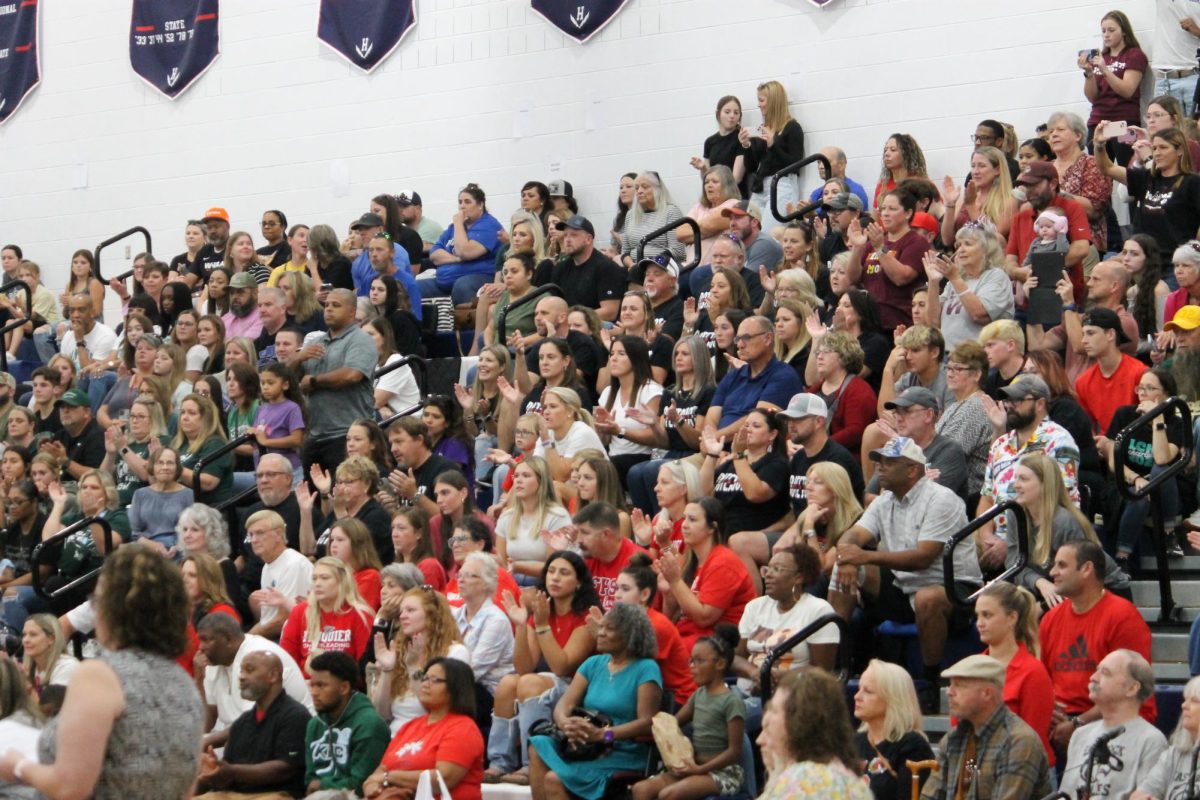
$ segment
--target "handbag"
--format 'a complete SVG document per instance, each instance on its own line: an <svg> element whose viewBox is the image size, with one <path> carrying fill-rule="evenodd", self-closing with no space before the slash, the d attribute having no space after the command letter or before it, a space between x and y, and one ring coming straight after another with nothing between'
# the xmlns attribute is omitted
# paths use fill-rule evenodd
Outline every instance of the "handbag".
<svg viewBox="0 0 1200 800"><path fill-rule="evenodd" d="M529 730L529 736L548 736L554 743L555 749L564 761L586 761L601 758L612 749L612 745L604 741L579 743L570 741L565 733L551 720L538 720ZM583 718L597 728L604 728L612 725L612 720L605 714L580 707L571 709L569 716Z"/></svg>
<svg viewBox="0 0 1200 800"><path fill-rule="evenodd" d="M435 775L442 800L450 800L452 795L439 771L435 769L429 769L421 772L412 800L434 800L433 781Z"/></svg>

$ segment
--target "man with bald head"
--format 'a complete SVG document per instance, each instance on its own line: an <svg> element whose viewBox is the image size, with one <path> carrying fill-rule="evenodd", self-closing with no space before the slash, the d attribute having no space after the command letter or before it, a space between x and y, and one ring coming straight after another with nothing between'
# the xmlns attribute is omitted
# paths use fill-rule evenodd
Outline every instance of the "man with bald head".
<svg viewBox="0 0 1200 800"><path fill-rule="evenodd" d="M827 174L822 164L818 162L818 171L822 180L822 185L814 189L810 196L810 202L817 202L821 199L824 188L824 182L832 178L838 178L844 182L851 193L859 197L862 201L864 208L869 207L869 201L864 187L846 176L847 156L841 148L833 146L827 146L818 151L830 161L832 174Z"/></svg>
<svg viewBox="0 0 1200 800"><path fill-rule="evenodd" d="M251 652L241 659L238 679L240 696L254 705L233 722L229 729L223 754L219 759L210 743L201 757L197 788L203 798L208 792L258 794L277 792L291 797L303 794L303 776L305 760L305 732L311 715L307 708L284 691L284 665L277 654L269 652Z"/></svg>
<svg viewBox="0 0 1200 800"><path fill-rule="evenodd" d="M576 369L581 373L585 385L594 388L599 370L605 360L601 349L589 335L568 329L567 321L569 308L565 299L554 296L546 296L539 300L535 307L534 320L538 333L544 338L554 337L565 339L570 347ZM526 351L526 362L529 372L535 377L538 373L538 353L541 342Z"/></svg>

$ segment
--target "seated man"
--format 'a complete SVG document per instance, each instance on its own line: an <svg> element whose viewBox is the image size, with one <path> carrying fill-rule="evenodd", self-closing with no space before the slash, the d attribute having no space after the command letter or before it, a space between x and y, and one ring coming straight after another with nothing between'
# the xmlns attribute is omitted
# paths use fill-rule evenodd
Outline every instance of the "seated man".
<svg viewBox="0 0 1200 800"><path fill-rule="evenodd" d="M1152 769L1167 746L1166 738L1154 725L1139 717L1139 709L1154 692L1155 675L1147 660L1132 650L1119 649L1110 653L1101 660L1089 682L1088 693L1101 717L1079 728L1069 746L1060 789L1072 796L1108 797L1129 797Z"/></svg>
<svg viewBox="0 0 1200 800"><path fill-rule="evenodd" d="M354 688L359 683L358 666L348 653L332 652L315 656L309 661L310 689L317 715L309 720L304 740L305 748L304 783L308 794L327 789L345 789L361 795L363 782L378 766L391 739L389 728L376 711L368 697Z"/></svg>
<svg viewBox="0 0 1200 800"><path fill-rule="evenodd" d="M896 437L870 455L879 462L880 485L884 492L867 509L861 520L842 535L837 546L838 562L828 598L838 613L849 620L860 598L872 627L886 620L916 624L927 684L921 691L922 711L933 713L939 698L937 682L948 634L970 624L970 615L949 600L944 585L942 558L945 542L967 523L963 501L950 490L925 477L927 459L921 448L908 437ZM954 570L955 581L973 590L983 581L974 547L964 546L955 549ZM864 549L873 543L878 549Z"/></svg>
<svg viewBox="0 0 1200 800"><path fill-rule="evenodd" d="M621 521L617 509L605 501L596 501L585 506L573 516L574 539L584 557L603 611L608 612L616 602L617 579L634 555L644 551L630 539L621 535Z"/></svg>
<svg viewBox="0 0 1200 800"><path fill-rule="evenodd" d="M305 732L310 719L310 712L283 690L283 665L273 653L257 652L246 656L241 663L239 679L241 697L253 701L253 707L238 717L231 727L222 756L218 758L210 744L202 756L197 785L198 793L215 791L234 793L279 793L284 797L298 796L303 790Z"/></svg>
<svg viewBox="0 0 1200 800"><path fill-rule="evenodd" d="M936 431L936 425L941 409L938 398L928 389L919 386L906 389L897 397L885 405L885 409L891 412L894 420L893 434L913 439L922 449L926 456L929 469L929 477L961 497L964 493L967 473L965 456L957 443ZM868 503L880 492L879 474L874 474L867 485L866 492Z"/></svg>
<svg viewBox="0 0 1200 800"><path fill-rule="evenodd" d="M1006 706L1002 698L1007 667L1003 663L987 655L971 655L954 665L943 674L950 678L949 699L950 714L958 718L957 726L943 737L938 746L940 769L932 773L921 794L922 800L941 800L945 798L989 798L993 800L1021 800L1044 797L1050 790L1048 759L1038 734Z"/></svg>

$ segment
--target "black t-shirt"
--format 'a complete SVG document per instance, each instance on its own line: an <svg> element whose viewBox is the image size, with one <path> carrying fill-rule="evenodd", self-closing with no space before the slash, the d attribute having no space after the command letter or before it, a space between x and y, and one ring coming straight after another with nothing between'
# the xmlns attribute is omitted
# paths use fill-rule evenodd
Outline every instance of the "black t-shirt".
<svg viewBox="0 0 1200 800"><path fill-rule="evenodd" d="M1080 470L1101 473L1105 470L1097 448L1092 431L1092 420L1077 401L1065 395L1054 399L1048 405L1048 415L1049 419L1064 428L1073 437L1080 452Z"/></svg>
<svg viewBox="0 0 1200 800"><path fill-rule="evenodd" d="M188 271L199 278L201 284L206 283L208 276L214 269L223 266L226 252L225 248L218 250L210 244L205 244L198 253L194 261L188 264Z"/></svg>
<svg viewBox="0 0 1200 800"><path fill-rule="evenodd" d="M421 325L412 313L398 309L390 315L388 320L392 329L397 350L402 355L418 355L424 357L425 353L421 331Z"/></svg>
<svg viewBox="0 0 1200 800"><path fill-rule="evenodd" d="M545 389L544 382L539 380L527 394L522 401L519 413L522 415L528 413L535 413L540 414L542 410L542 404L541 399ZM596 400L589 386L578 386L572 388L579 394L582 408L589 411L595 406Z"/></svg>
<svg viewBox="0 0 1200 800"><path fill-rule="evenodd" d="M878 751L871 745L865 732L855 733L855 743L859 756L866 764L865 774L868 779L872 796L878 800L907 800L911 795L912 776L905 765L907 761L921 761L933 758L932 746L923 735L911 730L896 741L882 741L877 744ZM930 773L922 773L919 786L923 786Z"/></svg>
<svg viewBox="0 0 1200 800"><path fill-rule="evenodd" d="M322 267L318 266L318 273L322 283L330 283L335 288L355 290L353 279L351 261L339 254L326 266Z"/></svg>
<svg viewBox="0 0 1200 800"><path fill-rule="evenodd" d="M673 356L674 340L670 337L659 333L649 347L650 363L652 367L659 367L666 370L668 377L673 371Z"/></svg>
<svg viewBox="0 0 1200 800"><path fill-rule="evenodd" d="M38 513L28 531L22 531L17 523L10 525L5 532L6 536L3 540L3 552L2 557L12 561L15 568L14 577L19 577L28 573L31 569L33 549L41 540L43 530L47 518L45 514Z"/></svg>
<svg viewBox="0 0 1200 800"><path fill-rule="evenodd" d="M556 263L544 262L538 267L534 281L536 286L554 283L560 287L568 305L581 305L594 309L599 309L601 301L622 299L627 281L625 272L613 261L594 249L588 259L578 266L571 258L564 258Z"/></svg>
<svg viewBox="0 0 1200 800"><path fill-rule="evenodd" d="M185 274L199 274L194 267L195 262L188 260L188 253L184 252L172 258L169 264L169 270L178 274L181 276Z"/></svg>
<svg viewBox="0 0 1200 800"><path fill-rule="evenodd" d="M422 493L431 501L435 499L434 484L437 476L444 472L451 471L463 473L461 465L445 457L432 453L427 460L418 468L414 469L413 473L416 480L417 492ZM388 535L390 541L390 522Z"/></svg>
<svg viewBox="0 0 1200 800"><path fill-rule="evenodd" d="M683 325L683 301L677 296L673 296L653 308L657 326L662 333L677 341L681 338Z"/></svg>
<svg viewBox="0 0 1200 800"><path fill-rule="evenodd" d="M607 352L588 335L573 330L568 332L566 339L577 371L588 393L587 397L580 397L584 402L584 407L590 409L589 399L592 395L599 371L607 362ZM526 352L526 363L528 371L534 376L539 375L538 366L538 353L544 340L537 343Z"/></svg>
<svg viewBox="0 0 1200 800"><path fill-rule="evenodd" d="M857 338L860 345L864 352L864 364L870 369L870 373L866 380L871 386L876 395L879 393L883 370L891 353L892 345L888 337L881 333L873 332L865 332Z"/></svg>
<svg viewBox="0 0 1200 800"><path fill-rule="evenodd" d="M69 432L64 429L55 437L64 444L68 458L72 461L90 468L98 468L105 457L104 431L94 419L89 421L77 437L71 436Z"/></svg>
<svg viewBox="0 0 1200 800"><path fill-rule="evenodd" d="M1126 464L1130 470L1143 477L1148 477L1154 464L1152 444L1153 431L1152 424L1133 430L1127 440L1126 451ZM1113 439L1140 416L1136 405L1126 405L1120 407L1115 411L1106 434L1108 438ZM1167 441L1178 446L1182 444L1184 439L1184 431L1182 421L1171 412L1165 421L1167 426Z"/></svg>
<svg viewBox="0 0 1200 800"><path fill-rule="evenodd" d="M1137 201L1138 216L1135 231L1149 235L1155 239L1164 254L1169 254L1179 245L1195 237L1197 230L1200 226L1200 175L1191 174L1182 176L1166 177L1152 175L1147 169L1128 167L1127 172L1129 195Z"/></svg>
<svg viewBox="0 0 1200 800"><path fill-rule="evenodd" d="M273 761L285 761L292 769L290 779L276 783L252 785L233 783L224 788L231 792L254 793L280 792L297 798L304 793L305 737L307 725L311 717L304 705L292 698L285 692L281 692L268 708L261 722L256 719L257 706L246 711L231 724L223 758L230 764L258 765Z"/></svg>
<svg viewBox="0 0 1200 800"><path fill-rule="evenodd" d="M728 460L715 472L713 496L722 503L726 511L726 530L730 535L743 531L765 531L789 512L788 484L789 480L789 466L784 456L771 452L750 465L753 472L757 477L775 490L775 494L771 499L761 502L753 502L747 499L735 470L734 460Z"/></svg>
<svg viewBox="0 0 1200 800"><path fill-rule="evenodd" d="M40 434L44 433L50 434L56 438L63 429L58 408L54 405L49 415L43 418L38 411L34 410L36 432Z"/></svg>
<svg viewBox="0 0 1200 800"><path fill-rule="evenodd" d="M761 148L755 147L753 151L754 169L755 174L751 178L750 189L755 192L762 191L764 179L804 157L804 135L801 125L794 119L790 119L776 135L770 147L765 147L765 140L755 139L754 144L763 144Z"/></svg>
<svg viewBox="0 0 1200 800"><path fill-rule="evenodd" d="M676 388L672 387L665 390L661 401L660 408L663 412L675 401L681 419L686 423L695 424L697 419L702 419L708 410L716 389L715 385L705 387L698 392L693 400L680 400ZM677 429L676 424L666 417L664 412L663 420L668 439L668 450L677 451L695 451L683 439Z"/></svg>
<svg viewBox="0 0 1200 800"><path fill-rule="evenodd" d="M257 249L256 254L260 256L271 256L267 266L273 268L287 264L291 258L291 251L290 246L285 239L276 245L267 245Z"/></svg>
<svg viewBox="0 0 1200 800"><path fill-rule="evenodd" d="M745 154L749 151L743 149L738 139L741 128L734 130L727 134L714 133L705 140L703 147L703 158L707 159L710 166L725 165L732 171L737 157ZM748 174L744 174L743 178L738 187L743 197L749 196L749 185Z"/></svg>
<svg viewBox="0 0 1200 800"><path fill-rule="evenodd" d="M396 243L404 249L412 265L418 265L424 257L424 244L418 232L406 225L401 225L396 234L397 239Z"/></svg>
<svg viewBox="0 0 1200 800"><path fill-rule="evenodd" d="M789 496L792 510L798 519L807 507L806 485L808 469L815 463L824 462L832 462L845 469L850 479L852 490L861 503L865 488L863 475L860 466L847 448L831 439L827 439L825 446L817 453L810 457L802 447L792 458L790 464Z"/></svg>

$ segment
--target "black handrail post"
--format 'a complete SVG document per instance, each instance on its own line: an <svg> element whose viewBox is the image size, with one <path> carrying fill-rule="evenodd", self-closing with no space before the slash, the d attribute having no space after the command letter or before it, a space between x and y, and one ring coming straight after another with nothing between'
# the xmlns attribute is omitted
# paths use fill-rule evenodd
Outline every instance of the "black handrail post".
<svg viewBox="0 0 1200 800"><path fill-rule="evenodd" d="M521 307L544 295L551 294L561 298L565 297L564 293L558 285L551 283L547 283L533 289L520 299L509 304L499 311L499 315L497 327L498 331L505 331L507 317L510 311Z"/></svg>
<svg viewBox="0 0 1200 800"><path fill-rule="evenodd" d="M968 608L985 588L994 583L1007 580L1025 568L1029 561L1030 549L1027 520L1023 510L1015 500L1009 500L992 508L969 523L951 536L944 546L943 559L943 582L948 598L957 605ZM954 575L954 551L964 541L985 524L1010 510L1014 511L1018 549L1017 559L1011 567L1007 568L997 577L966 598L959 595Z"/></svg>
<svg viewBox="0 0 1200 800"><path fill-rule="evenodd" d="M830 624L839 628L839 647L838 651L839 669L843 682L849 674L851 651L848 640L849 626L846 620L836 613L829 613L815 620L770 650L767 654L760 669L760 693L764 706L771 694L772 668L778 659L790 652L799 644Z"/></svg>
<svg viewBox="0 0 1200 800"><path fill-rule="evenodd" d="M100 525L105 546L104 559L114 551L111 526L107 519L97 516L91 516L77 521L39 543L34 547L30 557L32 587L38 595L48 598L58 597L98 577L100 568L78 577L67 584L56 589L52 592L47 592L41 580L41 555L48 546L64 540L75 533L96 524Z"/></svg>
<svg viewBox="0 0 1200 800"><path fill-rule="evenodd" d="M823 202L807 203L789 214L782 213L778 206L778 187L780 179L797 173L810 163L817 162L823 165L826 176L832 176L831 165L827 158L822 153L815 153L780 170L772 175L772 185L770 195L770 210L773 216L782 223L787 223L800 218L821 206Z"/></svg>
<svg viewBox="0 0 1200 800"><path fill-rule="evenodd" d="M192 466L193 478L193 502L198 504L203 502L202 498L207 494L203 488L200 476L203 469L225 455L230 453L243 444L253 443L258 447L256 435L250 430L228 441L228 442L215 451L197 460Z"/></svg>
<svg viewBox="0 0 1200 800"><path fill-rule="evenodd" d="M428 360L416 354L409 354L396 361L376 369L373 376L373 380L377 380L381 377L406 365L416 365L420 374L418 381L418 387L422 395L426 394L428 382Z"/></svg>
<svg viewBox="0 0 1200 800"><path fill-rule="evenodd" d="M101 242L94 250L94 267L93 272L98 280L103 284L107 285L109 281L104 278L101 272L101 253L103 249L136 233L141 233L145 238L145 252L152 252L152 245L151 234L145 227L135 226ZM132 274L132 269L115 277L119 280L123 280Z"/></svg>
<svg viewBox="0 0 1200 800"><path fill-rule="evenodd" d="M1191 459L1194 448L1190 409L1182 398L1172 396L1140 416L1119 432L1113 442L1114 475L1119 493L1131 502L1150 497L1156 563L1160 595L1160 609L1159 622L1168 622L1174 619L1176 610L1171 583L1169 562L1166 552L1166 534L1160 499L1161 487L1169 480L1174 480L1176 475L1186 468ZM1139 491L1126 480L1127 451L1126 444L1130 436L1136 431L1146 427L1156 418L1166 413L1170 409L1175 409L1181 417L1184 431L1184 442L1175 460L1154 476Z"/></svg>
<svg viewBox="0 0 1200 800"><path fill-rule="evenodd" d="M643 260L646 244L651 240L668 233L686 224L692 231L693 235L693 262L679 266L680 275L700 265L702 249L701 244L701 231L698 223L690 217L684 217L678 220L670 222L648 233L639 240L635 261L635 265Z"/></svg>
<svg viewBox="0 0 1200 800"><path fill-rule="evenodd" d="M32 291L27 283L17 278L6 282L0 286L0 294L4 294L14 288L22 289L25 300L26 311L24 319L12 319L0 329L0 336L22 326L32 320ZM8 372L7 347L0 347L0 371Z"/></svg>

